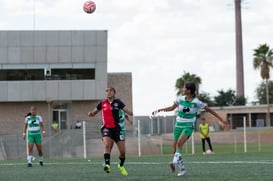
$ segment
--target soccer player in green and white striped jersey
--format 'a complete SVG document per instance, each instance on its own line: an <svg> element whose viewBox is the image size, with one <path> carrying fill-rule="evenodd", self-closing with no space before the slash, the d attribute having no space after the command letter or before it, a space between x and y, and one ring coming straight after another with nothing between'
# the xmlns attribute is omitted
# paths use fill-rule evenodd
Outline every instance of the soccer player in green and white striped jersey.
<svg viewBox="0 0 273 181"><path fill-rule="evenodd" d="M133 121L132 123L132 120L130 120L127 114L122 110L120 110L119 112L119 116L120 120L119 118L119 123L121 130L122 134L124 137L125 139L126 133L125 120L127 120L132 126Z"/></svg>
<svg viewBox="0 0 273 181"><path fill-rule="evenodd" d="M131 121L128 115L123 111L125 110L119 110L119 124L121 132L121 135L120 136L124 137L122 138L125 142L126 132L125 121L128 121L132 126L133 122L132 119ZM112 150L114 143L113 141L111 145L111 150Z"/></svg>
<svg viewBox="0 0 273 181"><path fill-rule="evenodd" d="M204 103L197 98L195 94L196 88L194 82L187 82L181 89L180 91L182 95L178 96L176 100L174 101L173 105L165 108L159 109L153 112L153 115L159 112L163 111L165 112L172 111L177 108L177 114L175 127L174 132L174 141L173 145L175 146L175 151L172 163L171 162L170 167L174 173L176 167L177 165L179 169L178 176L182 176L186 174L185 167L182 158L182 148L184 144L192 134L194 127L194 123L199 109L203 109L210 113L220 120L224 125L229 126L228 122L224 120L214 111L208 107L206 103Z"/></svg>
<svg viewBox="0 0 273 181"><path fill-rule="evenodd" d="M35 143L39 156L39 162L42 167L43 165L43 161L42 142L42 133L44 137L45 135L45 129L43 124L43 120L41 116L35 114L37 110L36 107L32 106L30 109L30 114L28 114L25 118L25 124L23 134L23 139L25 140L27 135L28 149L28 156L27 154L28 167L32 167L33 153L33 149Z"/></svg>

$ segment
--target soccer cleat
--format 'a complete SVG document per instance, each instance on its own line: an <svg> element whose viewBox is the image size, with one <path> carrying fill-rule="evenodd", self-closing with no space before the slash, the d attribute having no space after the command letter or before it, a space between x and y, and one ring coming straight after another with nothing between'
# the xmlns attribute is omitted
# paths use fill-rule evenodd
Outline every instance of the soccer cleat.
<svg viewBox="0 0 273 181"><path fill-rule="evenodd" d="M127 176L128 174L128 173L125 168L124 166L120 166L120 164L118 164L118 167L121 172L121 173L123 176Z"/></svg>
<svg viewBox="0 0 273 181"><path fill-rule="evenodd" d="M176 171L175 170L175 164L174 163L170 163L170 165L169 165L171 169L172 172Z"/></svg>
<svg viewBox="0 0 273 181"><path fill-rule="evenodd" d="M27 166L28 167L32 167L32 163L28 163Z"/></svg>
<svg viewBox="0 0 273 181"><path fill-rule="evenodd" d="M43 161L38 162L40 163L40 166L44 166Z"/></svg>
<svg viewBox="0 0 273 181"><path fill-rule="evenodd" d="M177 175L178 176L184 176L186 173L186 171L184 167L183 169L181 169Z"/></svg>
<svg viewBox="0 0 273 181"><path fill-rule="evenodd" d="M107 173L110 173L110 165L108 164L107 163L104 167L104 171Z"/></svg>

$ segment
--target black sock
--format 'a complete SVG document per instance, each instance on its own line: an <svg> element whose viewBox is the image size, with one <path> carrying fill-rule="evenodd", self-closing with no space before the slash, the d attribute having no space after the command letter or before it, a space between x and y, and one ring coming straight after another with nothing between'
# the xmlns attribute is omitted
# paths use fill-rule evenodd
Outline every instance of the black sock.
<svg viewBox="0 0 273 181"><path fill-rule="evenodd" d="M104 156L105 164L111 165L110 164L110 154L109 153L105 153Z"/></svg>
<svg viewBox="0 0 273 181"><path fill-rule="evenodd" d="M125 161L125 157L123 158L119 157L120 161L120 166L123 166Z"/></svg>

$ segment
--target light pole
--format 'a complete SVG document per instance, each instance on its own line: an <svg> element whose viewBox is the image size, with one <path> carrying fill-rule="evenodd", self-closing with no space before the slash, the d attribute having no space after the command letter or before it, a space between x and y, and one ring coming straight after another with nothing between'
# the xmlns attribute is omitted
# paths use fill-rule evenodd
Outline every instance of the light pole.
<svg viewBox="0 0 273 181"><path fill-rule="evenodd" d="M235 2L235 22L236 40L236 93L237 97L244 97L244 77L243 60L243 53L242 36L242 32L241 13L241 0L234 0Z"/></svg>

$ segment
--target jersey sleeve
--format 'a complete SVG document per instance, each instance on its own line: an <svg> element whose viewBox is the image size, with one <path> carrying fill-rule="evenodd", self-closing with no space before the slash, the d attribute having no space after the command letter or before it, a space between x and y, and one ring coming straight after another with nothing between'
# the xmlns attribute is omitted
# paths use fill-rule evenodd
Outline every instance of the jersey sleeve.
<svg viewBox="0 0 273 181"><path fill-rule="evenodd" d="M119 99L115 100L118 102L118 108L120 109L124 109L124 108L126 105Z"/></svg>
<svg viewBox="0 0 273 181"><path fill-rule="evenodd" d="M102 108L102 101L100 101L97 106L98 107L96 107L98 111L99 109L99 112Z"/></svg>
<svg viewBox="0 0 273 181"><path fill-rule="evenodd" d="M178 106L180 101L182 98L181 94L180 96L179 96L175 99L174 104Z"/></svg>
<svg viewBox="0 0 273 181"><path fill-rule="evenodd" d="M39 118L39 122L43 122L43 120L41 116L36 116Z"/></svg>
<svg viewBox="0 0 273 181"><path fill-rule="evenodd" d="M28 116L26 116L24 121L25 125L28 121Z"/></svg>
<svg viewBox="0 0 273 181"><path fill-rule="evenodd" d="M197 99L196 103L197 101L197 105L199 109L204 109L207 105L208 104L201 101L198 99Z"/></svg>

